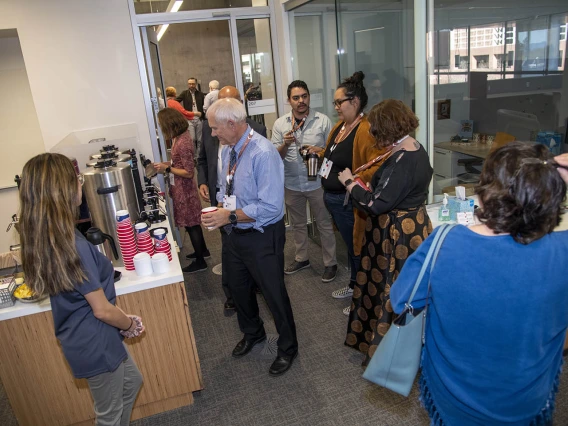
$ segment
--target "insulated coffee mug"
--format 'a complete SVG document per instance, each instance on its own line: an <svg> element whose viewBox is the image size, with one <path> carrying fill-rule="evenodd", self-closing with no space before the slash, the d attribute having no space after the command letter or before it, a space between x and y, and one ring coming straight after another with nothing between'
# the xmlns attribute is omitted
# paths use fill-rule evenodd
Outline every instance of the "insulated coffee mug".
<svg viewBox="0 0 568 426"><path fill-rule="evenodd" d="M307 161L308 181L312 181L317 179L318 167L319 156L318 155L314 153L310 153L307 157Z"/></svg>
<svg viewBox="0 0 568 426"><path fill-rule="evenodd" d="M212 207L207 207L202 209L201 213L202 215L205 214L214 212L218 210L218 208L217 207L211 206ZM214 227L208 227L206 228L210 230L215 229Z"/></svg>

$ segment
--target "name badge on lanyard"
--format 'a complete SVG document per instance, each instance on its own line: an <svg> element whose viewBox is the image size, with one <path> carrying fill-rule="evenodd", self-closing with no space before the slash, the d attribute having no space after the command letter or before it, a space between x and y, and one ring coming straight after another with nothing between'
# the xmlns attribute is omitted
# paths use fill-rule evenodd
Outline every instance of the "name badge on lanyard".
<svg viewBox="0 0 568 426"><path fill-rule="evenodd" d="M230 211L233 211L237 209L237 200L235 195L224 195L223 198L223 208Z"/></svg>
<svg viewBox="0 0 568 426"><path fill-rule="evenodd" d="M333 163L332 161L326 158L324 158L319 172L318 173L322 178L326 178L327 179L331 170Z"/></svg>

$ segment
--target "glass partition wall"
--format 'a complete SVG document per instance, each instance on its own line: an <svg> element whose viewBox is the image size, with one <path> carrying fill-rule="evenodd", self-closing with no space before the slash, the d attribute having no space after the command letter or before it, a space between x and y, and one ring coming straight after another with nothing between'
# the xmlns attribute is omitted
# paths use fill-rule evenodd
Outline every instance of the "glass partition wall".
<svg viewBox="0 0 568 426"><path fill-rule="evenodd" d="M211 9L219 9L243 7L267 6L267 0L180 0L134 0L134 5L136 14L146 14L153 13L193 11Z"/></svg>
<svg viewBox="0 0 568 426"><path fill-rule="evenodd" d="M512 140L546 143L553 153L566 152L566 131L568 116L568 79L566 46L568 13L568 3L564 0L546 0L538 3L527 0L503 0L497 4L483 0L364 1L356 0L314 0L292 10L289 15L293 78L303 79L317 96L314 108L336 119L331 103L334 89L341 80L359 69L366 73L365 84L371 99L370 105L387 98L398 98L413 108L420 118L419 140L429 151L434 169L432 192L434 202L439 200L444 192L451 192L457 184L466 185L470 194L477 182L484 159L491 149Z"/></svg>
<svg viewBox="0 0 568 426"><path fill-rule="evenodd" d="M293 10L289 14L293 68L294 78L305 80L312 93L312 103L314 108L328 115L334 121L337 117L331 103L335 89L341 80L360 70L365 73L365 84L369 97L369 108L387 97L401 99L410 106L414 107L414 47L413 2L405 1L398 3L382 0L378 1L372 0L315 0Z"/></svg>
<svg viewBox="0 0 568 426"><path fill-rule="evenodd" d="M434 194L450 193L456 184L468 186L470 193L478 180L483 161L491 149L513 140L545 143L554 154L564 151L568 113L568 76L566 72L566 26L568 19L568 3L562 0L549 0L537 3L527 0L502 0L498 5L478 0L462 2L442 0L430 0L430 13L432 25L429 29L429 55L431 95L430 110L434 142L433 162L435 171Z"/></svg>

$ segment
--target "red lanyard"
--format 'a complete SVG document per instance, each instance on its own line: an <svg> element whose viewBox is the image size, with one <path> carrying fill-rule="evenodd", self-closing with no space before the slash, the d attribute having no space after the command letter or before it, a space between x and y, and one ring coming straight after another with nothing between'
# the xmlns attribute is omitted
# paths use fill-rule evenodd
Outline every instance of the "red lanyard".
<svg viewBox="0 0 568 426"><path fill-rule="evenodd" d="M292 119L294 123L293 127L292 128L291 133L295 133L298 130L302 128L305 122L307 117L303 117L299 124L297 123L295 118L292 113Z"/></svg>
<svg viewBox="0 0 568 426"><path fill-rule="evenodd" d="M392 145L389 150L385 153L380 155L379 156L360 167L356 169L353 173L356 174L367 169L373 165L377 162L384 158L388 158L392 154L392 150L410 136L408 135L407 135L402 138L393 144Z"/></svg>
<svg viewBox="0 0 568 426"><path fill-rule="evenodd" d="M384 158L388 158L392 153L392 147L390 150L385 153L380 155L374 159L356 169L352 174L356 174L363 171L367 169L379 161Z"/></svg>
<svg viewBox="0 0 568 426"><path fill-rule="evenodd" d="M239 152L237 160L230 171L229 169L228 172L227 177L228 181L232 180L237 168L238 162L238 161L241 157L244 151L253 137L254 131L252 128L244 144Z"/></svg>
<svg viewBox="0 0 568 426"><path fill-rule="evenodd" d="M343 125L341 129L338 133L335 138L334 143L337 144L341 142L347 138L347 137L356 126L361 122L363 116L362 112L357 118L349 127L349 128L347 132L345 132L345 122Z"/></svg>

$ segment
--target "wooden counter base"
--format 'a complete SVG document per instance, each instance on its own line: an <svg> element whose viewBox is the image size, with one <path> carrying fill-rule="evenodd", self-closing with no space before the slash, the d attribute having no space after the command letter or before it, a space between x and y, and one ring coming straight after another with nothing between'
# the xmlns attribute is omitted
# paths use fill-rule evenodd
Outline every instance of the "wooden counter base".
<svg viewBox="0 0 568 426"><path fill-rule="evenodd" d="M51 311L20 317L0 322L0 376L12 407L20 426L94 425L93 403L86 380L74 379L55 336ZM117 305L126 312L141 315L147 330L140 338L126 340L130 352L143 375L144 381L133 410L132 420L152 415L193 403L192 392L203 389L199 360L187 305L184 283L182 282L124 295L117 297Z"/></svg>

